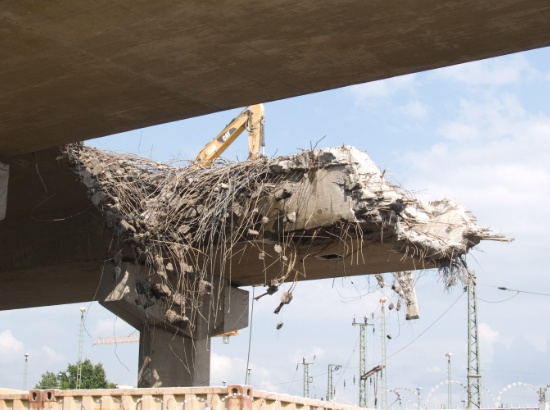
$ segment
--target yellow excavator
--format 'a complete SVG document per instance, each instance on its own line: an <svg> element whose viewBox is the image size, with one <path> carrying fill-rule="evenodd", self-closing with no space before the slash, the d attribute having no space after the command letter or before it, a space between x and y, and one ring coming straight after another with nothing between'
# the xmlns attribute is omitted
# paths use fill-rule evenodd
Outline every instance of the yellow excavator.
<svg viewBox="0 0 550 410"><path fill-rule="evenodd" d="M249 153L248 160L255 160L260 154L261 147L265 147L264 132L264 108L263 104L257 104L246 107L213 139L202 149L195 159L194 165L201 167L210 167L213 163L245 129L248 131L249 139Z"/></svg>

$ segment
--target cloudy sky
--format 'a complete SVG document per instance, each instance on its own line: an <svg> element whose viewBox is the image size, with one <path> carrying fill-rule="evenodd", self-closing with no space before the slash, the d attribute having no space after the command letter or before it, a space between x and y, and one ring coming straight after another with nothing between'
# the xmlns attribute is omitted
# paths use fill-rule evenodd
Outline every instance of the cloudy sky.
<svg viewBox="0 0 550 410"><path fill-rule="evenodd" d="M533 51L265 104L266 110L266 153L270 156L290 154L311 146L353 145L366 151L389 178L423 200L452 198L470 209L481 224L515 239L512 243L483 243L467 259L478 276L479 316L485 406L492 406L500 394L502 403L536 404L537 398L530 386L506 387L514 381L538 387L550 384L550 278L546 266L549 247L550 218L546 205L550 198L550 48ZM321 398L326 395L328 363L342 365L334 377L337 401L357 403L359 328L351 326L353 318L376 315L368 334L368 367L381 361L380 296L395 299L391 289L378 289L375 278L363 277L298 283L293 302L279 316L272 314L279 298L263 298L255 304L251 338L249 328L226 344L217 339L213 341L211 384L244 383L249 352L252 383L255 389L301 395L303 383L303 359L310 363L311 397ZM453 404L460 407L465 396L467 348L467 299L460 285L447 292L434 271L416 273L421 319L409 322L394 311L387 315L387 367L388 403L397 407L395 390L401 393L404 406L414 407L417 402L412 391L421 388L421 396L433 408L446 403L447 353L452 351ZM95 303L0 312L0 387L23 388L24 354L29 353L27 388L35 385L44 371L58 371L77 360L80 305L87 308L84 357L104 364L109 379L123 385L136 385L137 344L93 346L92 341L99 337L130 334L134 330ZM90 141L92 145L120 152L131 152L161 161L193 157L240 110L234 110ZM224 156L230 159L244 159L247 155L246 137L241 139ZM285 323L280 330L275 329L279 320ZM522 292L500 290L498 286ZM374 393L369 386L370 401Z"/></svg>

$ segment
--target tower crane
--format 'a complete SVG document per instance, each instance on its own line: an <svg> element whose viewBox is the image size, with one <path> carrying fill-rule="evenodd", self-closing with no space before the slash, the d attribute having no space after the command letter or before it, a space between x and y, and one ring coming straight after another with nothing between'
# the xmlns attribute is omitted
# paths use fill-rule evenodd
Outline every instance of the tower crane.
<svg viewBox="0 0 550 410"><path fill-rule="evenodd" d="M97 345L112 344L116 344L139 343L139 334L134 333L124 336L114 336L98 338L93 341L93 346Z"/></svg>

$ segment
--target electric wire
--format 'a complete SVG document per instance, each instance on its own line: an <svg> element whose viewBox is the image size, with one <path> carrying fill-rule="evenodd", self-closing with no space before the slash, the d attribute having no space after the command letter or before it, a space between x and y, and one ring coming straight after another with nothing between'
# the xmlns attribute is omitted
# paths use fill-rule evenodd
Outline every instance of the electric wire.
<svg viewBox="0 0 550 410"><path fill-rule="evenodd" d="M510 300L514 298L519 295L519 292L516 292L514 295L508 298L498 301L491 301L483 299L479 297L477 298L481 301L486 302L484 303L489 303L496 304L505 302Z"/></svg>
<svg viewBox="0 0 550 410"><path fill-rule="evenodd" d="M422 336L450 311L453 306L462 298L465 293L464 291L440 316L412 340L400 349L388 356L388 359L396 355L407 348ZM499 290L516 292L512 297L498 301L489 301L478 298L487 303L501 303L512 299L519 295L519 293L524 293L545 296L550 296L550 294L535 292L525 291L490 285L483 285L486 286L493 287L499 289ZM283 382L275 384L271 383L271 385L282 385L289 384L288 390L290 390L292 385L296 380L296 376L299 368L297 368L291 381ZM345 366L342 366L342 370L350 368L347 365L355 352L357 346L358 338L357 338L355 346ZM336 381L335 386L340 384L343 374L341 374L339 379ZM327 372L314 375L313 377L318 377L327 374ZM253 306L252 304L251 318L253 314ZM250 340L249 342L249 357L250 355ZM247 370L248 368L248 358L247 360ZM252 318L251 320L251 329L252 327ZM345 371L341 372L345 374Z"/></svg>
<svg viewBox="0 0 550 410"><path fill-rule="evenodd" d="M550 294L537 292L527 291L512 289L501 286L496 288L500 289L499 290L516 292L542 296L546 296L550 297Z"/></svg>
<svg viewBox="0 0 550 410"><path fill-rule="evenodd" d="M287 390L287 394L289 393L296 378L296 377L298 370L298 366L297 364L296 369L293 378L290 382L284 382L276 384L273 385L276 385L289 384L289 386Z"/></svg>
<svg viewBox="0 0 550 410"><path fill-rule="evenodd" d="M357 335L356 338L352 351L346 363L342 368L343 370L349 368L349 364L353 357L356 351L357 347L359 343L359 335ZM339 377L336 381L335 386L339 386L341 381L345 374L345 371L341 371L343 372L339 375Z"/></svg>
<svg viewBox="0 0 550 410"><path fill-rule="evenodd" d="M463 296L466 292L462 292L459 296L440 316L425 329L412 340L407 344L400 349L395 352L387 357L388 359L396 355L408 347L422 336L438 322L442 318L448 313L451 309ZM290 390L292 384L294 383L298 369L297 368L293 378L291 381L283 382L274 384L272 383L269 385L283 385L288 384L290 385L288 390ZM348 364L355 351L359 338L357 338L355 346L348 362ZM339 386L342 375L335 384L335 386ZM327 374L326 372L312 376L316 377ZM349 368L346 366L342 366L343 370ZM253 310L253 305L252 307L251 317ZM247 362L247 370L248 368L248 360ZM256 386L261 388L261 385ZM252 319L251 321L251 328L252 326ZM250 354L250 348L249 351Z"/></svg>
<svg viewBox="0 0 550 410"><path fill-rule="evenodd" d="M245 373L245 384L249 383L248 382L248 372L250 360L251 348L252 337L253 323L254 312L255 296L255 287L252 287L252 300L251 304L250 325L249 335L248 346L247 359Z"/></svg>
<svg viewBox="0 0 550 410"><path fill-rule="evenodd" d="M504 291L509 291L514 292L523 293L541 296L546 296L550 297L549 293L536 292L521 290L513 289L502 286L498 286L484 283L478 283L478 285L495 288L496 289Z"/></svg>
<svg viewBox="0 0 550 410"><path fill-rule="evenodd" d="M387 359L388 359L396 355L408 347L417 340L436 324L462 297L466 293L464 292L460 294L460 295L442 314L416 337L403 347L387 357Z"/></svg>

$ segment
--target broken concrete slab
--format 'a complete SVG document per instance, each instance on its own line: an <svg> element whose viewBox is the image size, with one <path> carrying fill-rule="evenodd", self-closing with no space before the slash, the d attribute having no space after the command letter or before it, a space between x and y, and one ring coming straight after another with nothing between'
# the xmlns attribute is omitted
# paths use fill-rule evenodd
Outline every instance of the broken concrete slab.
<svg viewBox="0 0 550 410"><path fill-rule="evenodd" d="M231 164L221 163L209 169L198 169L191 166L176 167L132 156L110 154L82 145L71 145L63 149L75 172L88 189L90 198L104 214L106 224L132 250L124 255L125 260L153 267L150 280L164 281L178 295L199 287L201 281L229 280L233 284L269 284L305 279L429 268L438 268L450 285L463 273L463 259L467 252L482 240L505 240L502 236L492 234L487 228L479 227L471 213L450 199L421 203L397 186L390 184L365 152L348 146L310 151L291 156ZM174 267L171 282L164 277L164 266L169 263Z"/></svg>
<svg viewBox="0 0 550 410"><path fill-rule="evenodd" d="M395 185L389 184L367 154L353 147L328 148L274 159L263 158L243 163L218 163L208 169L185 166L176 167L132 156L110 154L79 144L65 147L64 153L74 172L87 190L91 202L103 214L106 224L118 240L112 242L115 254L105 270L108 274L102 285L102 304L144 332L140 349L140 385L157 386L172 378L158 376L168 365L153 353L160 346L151 344L156 329L169 339L170 334L182 338L177 356L205 357L211 334L239 327L218 325L229 322L224 318L228 288L241 285L266 285L267 291L256 299L276 294L282 282L293 282L279 297L274 310L276 314L293 300L293 291L298 280L374 273L383 287L382 272L396 272L393 288L407 307L407 319L418 318L418 311L411 269L438 268L448 286L467 275L464 258L469 250L483 240L505 240L476 224L473 215L450 199L423 204ZM198 383L197 374L206 374L208 366L198 367L192 358L187 366L186 383ZM242 306L230 308L237 318L245 315L248 304L242 300ZM205 348L196 350L197 343Z"/></svg>

